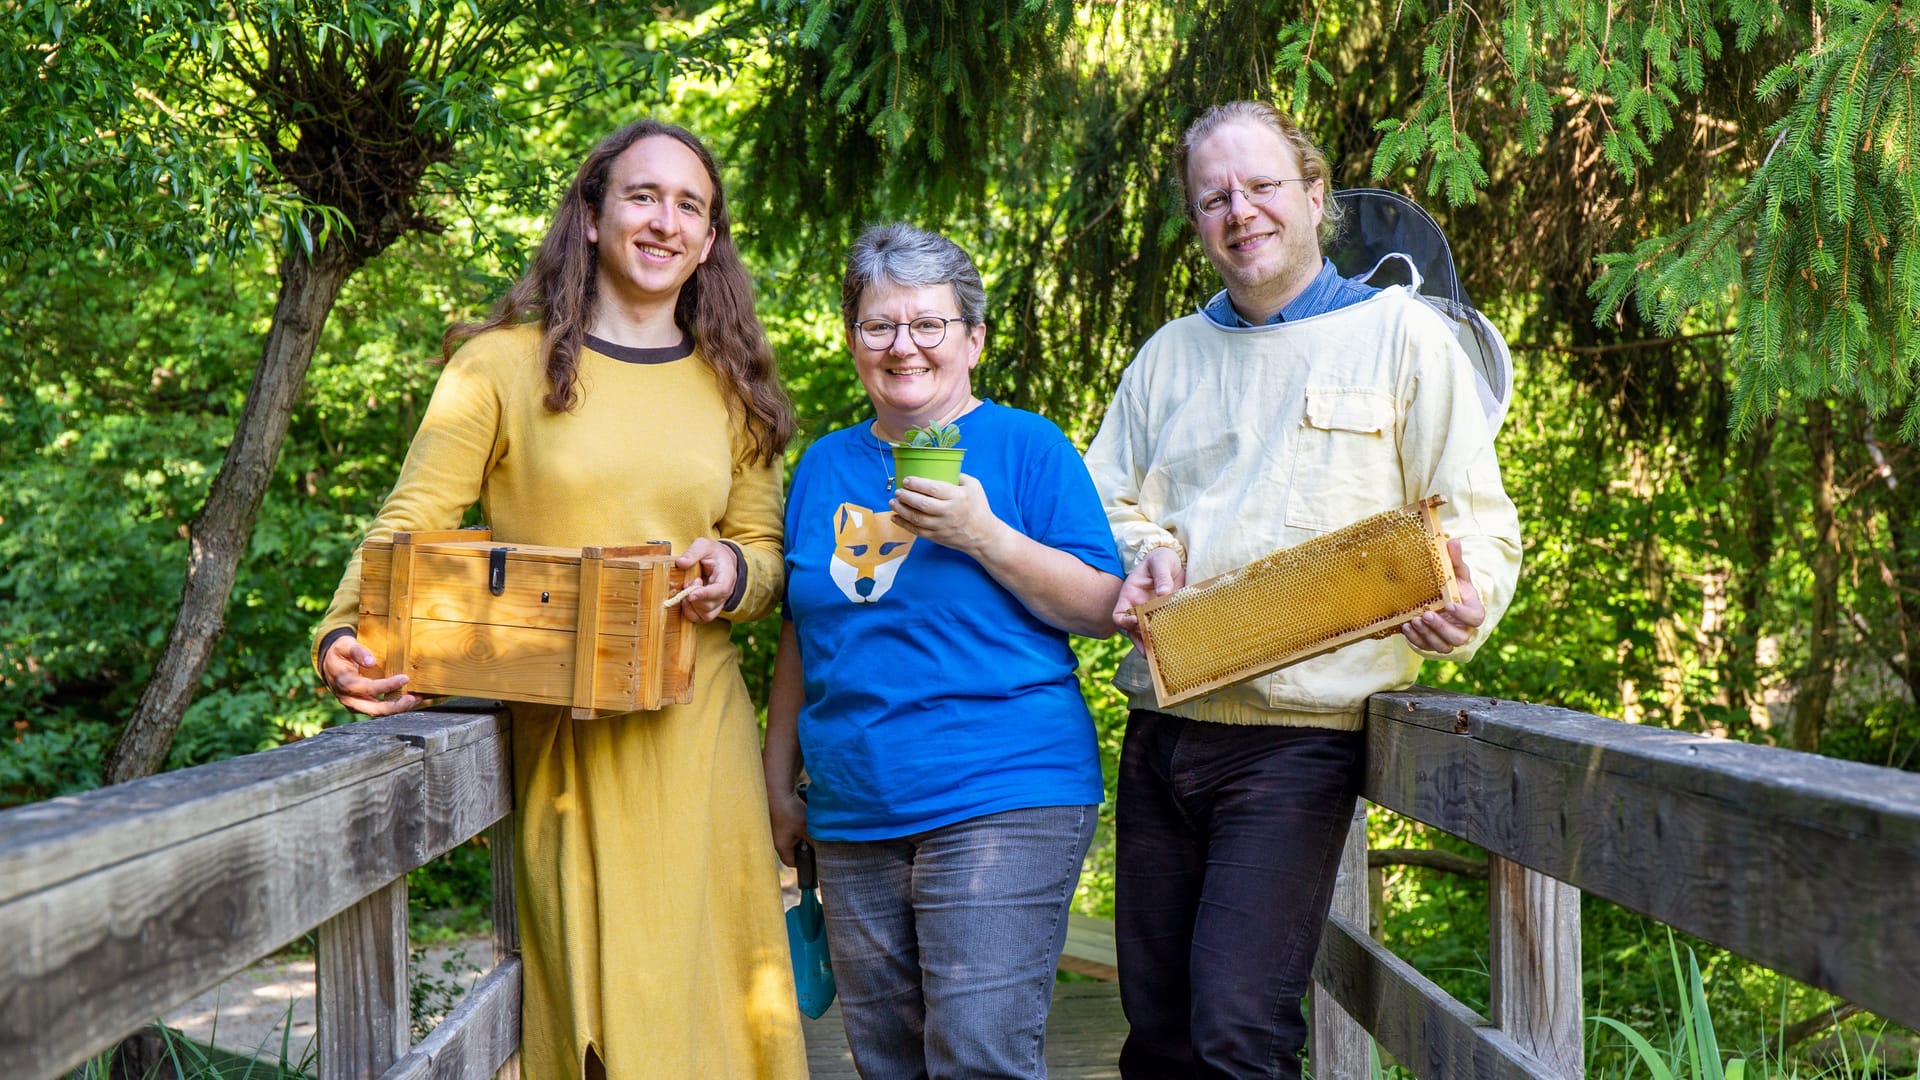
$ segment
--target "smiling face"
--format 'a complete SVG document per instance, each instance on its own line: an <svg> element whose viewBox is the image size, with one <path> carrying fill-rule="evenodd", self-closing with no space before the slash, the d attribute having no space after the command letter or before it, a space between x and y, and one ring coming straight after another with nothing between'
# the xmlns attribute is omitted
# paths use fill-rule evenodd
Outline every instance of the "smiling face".
<svg viewBox="0 0 1920 1080"><path fill-rule="evenodd" d="M1323 212L1324 183L1284 183L1269 202L1253 205L1241 192L1256 176L1282 180L1301 177L1301 165L1295 150L1267 124L1244 120L1224 123L1195 146L1188 160L1188 191L1198 193L1216 189L1233 191L1226 212L1217 217L1194 216L1204 250L1224 282L1235 307L1252 322L1264 322L1307 287L1321 268L1321 255L1316 232Z"/></svg>
<svg viewBox="0 0 1920 1080"><path fill-rule="evenodd" d="M870 349L854 326L847 329L847 339L859 376L873 405L884 436L897 439L907 427L949 421L961 414L973 401L970 376L983 350L986 326L950 323L941 344L930 349L915 344L906 328L899 328L889 349ZM961 309L952 285L906 286L879 280L867 287L854 311L855 323L876 320L907 324L918 318L957 319Z"/></svg>
<svg viewBox="0 0 1920 1080"><path fill-rule="evenodd" d="M602 303L615 303L637 310L675 302L682 287L709 254L715 235L711 225L713 186L708 173L692 150L671 136L654 136L639 140L615 158L607 174L604 197L587 230L587 239L597 246L597 283Z"/></svg>

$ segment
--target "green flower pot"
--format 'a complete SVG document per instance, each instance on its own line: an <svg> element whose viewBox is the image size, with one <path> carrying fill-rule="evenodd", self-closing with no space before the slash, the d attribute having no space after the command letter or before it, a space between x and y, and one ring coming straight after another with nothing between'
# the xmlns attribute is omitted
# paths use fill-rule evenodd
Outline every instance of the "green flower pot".
<svg viewBox="0 0 1920 1080"><path fill-rule="evenodd" d="M902 480L908 477L921 477L953 484L959 484L964 448L911 447L895 445L892 449L894 468L894 483L897 491Z"/></svg>

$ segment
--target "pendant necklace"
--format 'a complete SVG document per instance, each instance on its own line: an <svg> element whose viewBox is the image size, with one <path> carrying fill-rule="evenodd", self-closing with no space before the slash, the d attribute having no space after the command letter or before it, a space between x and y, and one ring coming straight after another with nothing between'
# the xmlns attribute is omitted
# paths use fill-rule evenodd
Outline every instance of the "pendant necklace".
<svg viewBox="0 0 1920 1080"><path fill-rule="evenodd" d="M876 428L877 420L867 428L876 441L881 461L881 472L885 479L885 490L889 502L895 490L895 478L892 464L891 443L879 434Z"/></svg>

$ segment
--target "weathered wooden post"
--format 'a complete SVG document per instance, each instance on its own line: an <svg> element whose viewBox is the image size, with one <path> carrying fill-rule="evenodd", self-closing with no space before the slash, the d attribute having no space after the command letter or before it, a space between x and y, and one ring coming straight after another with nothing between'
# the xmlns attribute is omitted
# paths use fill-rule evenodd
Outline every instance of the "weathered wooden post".
<svg viewBox="0 0 1920 1080"><path fill-rule="evenodd" d="M1491 978L1490 1019L1517 1043L1562 1076L1574 1080L1583 1076L1580 890L1509 860L1489 855L1490 958Z"/></svg>
<svg viewBox="0 0 1920 1080"><path fill-rule="evenodd" d="M515 847L513 818L511 814L492 825L488 834L492 873L492 934L495 965L500 965L519 955L520 943L518 933L514 870ZM496 1072L496 1080L520 1080L520 1059L517 1049ZM511 1045L519 1045L517 1023Z"/></svg>
<svg viewBox="0 0 1920 1080"><path fill-rule="evenodd" d="M409 1050L411 1042L408 978L408 914L406 877L402 876L320 925L316 967L320 1080L362 1080L377 1077Z"/></svg>
<svg viewBox="0 0 1920 1080"><path fill-rule="evenodd" d="M1366 1080L1370 1075L1371 1036L1334 999L1317 981L1312 989L1310 1055L1314 1080ZM1357 803L1342 856L1331 911L1358 927L1367 927L1370 907L1367 859L1367 823L1368 803L1363 799Z"/></svg>

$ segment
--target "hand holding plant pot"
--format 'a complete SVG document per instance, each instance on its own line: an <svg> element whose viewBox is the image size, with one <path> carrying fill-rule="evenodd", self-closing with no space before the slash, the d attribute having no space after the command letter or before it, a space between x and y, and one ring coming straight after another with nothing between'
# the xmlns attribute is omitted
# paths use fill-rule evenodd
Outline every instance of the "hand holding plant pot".
<svg viewBox="0 0 1920 1080"><path fill-rule="evenodd" d="M961 475L956 484L935 483L924 477L916 477L898 489L890 503L896 522L917 536L971 556L983 564L992 561L1014 531L996 516L981 482L971 475Z"/></svg>
<svg viewBox="0 0 1920 1080"><path fill-rule="evenodd" d="M965 450L957 445L961 436L957 425L950 423L933 423L922 427L910 427L904 432L905 440L892 444L895 489L899 490L903 480L909 477L921 477L958 485Z"/></svg>

